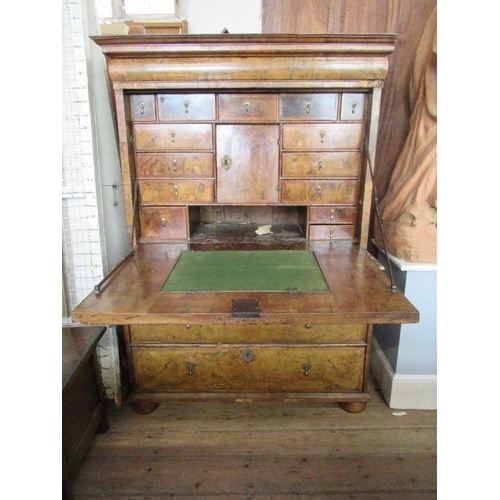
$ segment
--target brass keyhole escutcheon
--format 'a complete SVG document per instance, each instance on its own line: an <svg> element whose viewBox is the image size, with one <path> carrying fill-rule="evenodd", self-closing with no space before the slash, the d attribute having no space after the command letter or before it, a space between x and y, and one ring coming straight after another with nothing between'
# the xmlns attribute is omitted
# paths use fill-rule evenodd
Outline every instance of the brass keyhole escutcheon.
<svg viewBox="0 0 500 500"><path fill-rule="evenodd" d="M324 131L320 131L321 144L322 143L324 143L325 137L325 133Z"/></svg>
<svg viewBox="0 0 500 500"><path fill-rule="evenodd" d="M161 221L161 226L162 228L166 228L167 224L166 218L162 218Z"/></svg>
<svg viewBox="0 0 500 500"><path fill-rule="evenodd" d="M245 102L244 104L245 112L248 113L249 113L249 108L250 104L249 102Z"/></svg>
<svg viewBox="0 0 500 500"><path fill-rule="evenodd" d="M320 159L318 161L318 169L321 171L323 167L323 161L324 160Z"/></svg>
<svg viewBox="0 0 500 500"><path fill-rule="evenodd" d="M185 100L183 104L184 104L185 112L186 113L188 113L188 109L190 104L188 100Z"/></svg>
<svg viewBox="0 0 500 500"><path fill-rule="evenodd" d="M145 110L145 104L141 102L139 105L140 113L140 114L144 114Z"/></svg>
<svg viewBox="0 0 500 500"><path fill-rule="evenodd" d="M172 144L173 143L175 142L175 131L171 131L170 134Z"/></svg>
<svg viewBox="0 0 500 500"><path fill-rule="evenodd" d="M309 373L311 369L311 363L307 362L304 362L302 365L303 372L304 376L308 376Z"/></svg>
<svg viewBox="0 0 500 500"><path fill-rule="evenodd" d="M243 359L247 362L249 362L253 360L254 356L253 352L249 349L243 351L242 354Z"/></svg>
<svg viewBox="0 0 500 500"><path fill-rule="evenodd" d="M329 233L330 239L333 239L334 235L334 229L332 228L330 228Z"/></svg>
<svg viewBox="0 0 500 500"><path fill-rule="evenodd" d="M352 114L354 114L356 112L357 102L355 101L353 102L352 103Z"/></svg>
<svg viewBox="0 0 500 500"><path fill-rule="evenodd" d="M322 188L321 186L317 186L316 189L317 195L320 200L322 196Z"/></svg>
<svg viewBox="0 0 500 500"><path fill-rule="evenodd" d="M311 104L308 100L308 102L306 102L305 107L306 113L309 114L311 110Z"/></svg>
<svg viewBox="0 0 500 500"><path fill-rule="evenodd" d="M177 161L175 158L173 161L173 171L175 172L177 169Z"/></svg>
<svg viewBox="0 0 500 500"><path fill-rule="evenodd" d="M187 368L188 373L190 376L193 375L196 368L196 364L192 362L188 362L185 364L186 370Z"/></svg>
<svg viewBox="0 0 500 500"><path fill-rule="evenodd" d="M224 155L221 160L221 166L224 170L228 171L232 166L232 159L228 155Z"/></svg>
<svg viewBox="0 0 500 500"><path fill-rule="evenodd" d="M335 211L336 210L332 209L330 211L330 220L334 220L334 217Z"/></svg>
<svg viewBox="0 0 500 500"><path fill-rule="evenodd" d="M179 189L178 185L174 184L173 188L173 192L175 197L178 197L179 193Z"/></svg>

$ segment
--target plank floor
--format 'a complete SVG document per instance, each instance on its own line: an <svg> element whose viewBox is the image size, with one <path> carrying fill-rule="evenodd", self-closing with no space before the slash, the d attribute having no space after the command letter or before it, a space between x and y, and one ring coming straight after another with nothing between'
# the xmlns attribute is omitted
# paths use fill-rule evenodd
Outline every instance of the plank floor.
<svg viewBox="0 0 500 500"><path fill-rule="evenodd" d="M377 386L371 380L370 391L373 399L362 414L349 414L336 405L276 403L197 403L163 404L150 415L138 415L127 405L109 408L110 427L107 433L95 436L94 443L85 458L73 486L76 499L136 500L181 498L187 500L243 499L276 500L288 499L331 500L349 499L370 500L381 499L428 500L437 498L437 411L405 410L406 415L398 416L385 403Z"/></svg>

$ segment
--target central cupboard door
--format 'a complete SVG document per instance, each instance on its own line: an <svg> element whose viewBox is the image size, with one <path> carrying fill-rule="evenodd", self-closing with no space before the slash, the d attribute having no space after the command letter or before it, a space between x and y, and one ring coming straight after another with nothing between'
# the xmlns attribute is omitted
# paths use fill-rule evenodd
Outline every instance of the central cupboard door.
<svg viewBox="0 0 500 500"><path fill-rule="evenodd" d="M247 204L258 204L277 203L279 195L278 187L279 171L279 125L247 125L216 125L217 149L217 202L222 203Z"/></svg>

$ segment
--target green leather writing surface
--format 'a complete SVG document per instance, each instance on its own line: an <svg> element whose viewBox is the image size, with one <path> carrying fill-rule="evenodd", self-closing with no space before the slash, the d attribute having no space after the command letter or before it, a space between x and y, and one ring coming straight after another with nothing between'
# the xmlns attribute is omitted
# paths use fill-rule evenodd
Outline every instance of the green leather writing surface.
<svg viewBox="0 0 500 500"><path fill-rule="evenodd" d="M161 290L163 292L197 291L204 292L245 291L274 291L283 292L292 289L299 291L328 291L328 287L313 252L306 250L258 250L238 251L188 251L181 254L173 269Z"/></svg>

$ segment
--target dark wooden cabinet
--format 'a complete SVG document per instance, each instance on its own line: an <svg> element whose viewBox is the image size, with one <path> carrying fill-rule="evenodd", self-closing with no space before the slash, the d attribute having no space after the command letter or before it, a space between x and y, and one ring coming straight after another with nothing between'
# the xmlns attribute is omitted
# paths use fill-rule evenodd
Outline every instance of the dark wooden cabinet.
<svg viewBox="0 0 500 500"><path fill-rule="evenodd" d="M91 295L72 313L75 319L85 322L123 325L131 385L130 400L138 412L152 411L158 403L175 400L270 400L338 402L350 412L362 411L370 397L366 389L373 323L418 322L418 312L399 291L391 291L389 280L367 252L372 202L372 181L367 167L369 159L376 166L376 143L381 91L395 39L392 35L255 35L94 37L105 53L115 103L128 226L134 255L107 281L101 293ZM208 291L162 292L162 287L184 252L240 250L310 250L327 285L327 291ZM247 304L243 316L236 305Z"/></svg>
<svg viewBox="0 0 500 500"><path fill-rule="evenodd" d="M62 329L62 447L63 499L72 499L72 490L71 485L81 462L91 444L95 432L106 432L109 425L106 410L104 391L95 351L99 341L106 331L106 327L68 327Z"/></svg>

